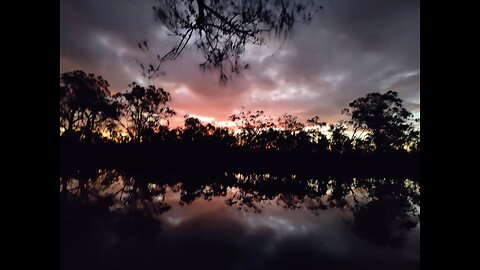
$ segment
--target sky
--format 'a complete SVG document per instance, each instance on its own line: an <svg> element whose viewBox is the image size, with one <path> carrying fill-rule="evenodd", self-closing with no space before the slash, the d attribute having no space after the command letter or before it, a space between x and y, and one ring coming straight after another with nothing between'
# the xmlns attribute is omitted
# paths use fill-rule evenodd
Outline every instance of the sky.
<svg viewBox="0 0 480 270"><path fill-rule="evenodd" d="M112 93L129 91L128 84L134 81L144 84L150 83L163 88L171 94L172 100L168 105L178 113L169 123L173 127L183 124L183 115L188 114L218 125L227 125L228 116L238 112L243 107L247 110L263 110L266 114L276 117L284 113L296 114L301 122L317 114L322 121L332 123L347 118L340 113L350 102L371 92L397 91L404 102L404 106L416 116L420 117L420 4L418 0L337 0L321 1L324 9L314 16L310 25L295 25L293 37L284 43L274 40L263 46L248 45L243 59L249 63L250 68L224 85L219 84L218 73L204 73L197 66L202 62L202 54L193 47L188 47L180 58L162 66L165 74L150 82L143 78L137 60L144 60L149 57L137 47L138 42L147 40L151 49L160 54L165 53L175 45L178 40L168 35L168 31L156 18L152 8L157 2L153 0L60 0L60 73L81 69L88 73L100 75L110 83Z"/></svg>

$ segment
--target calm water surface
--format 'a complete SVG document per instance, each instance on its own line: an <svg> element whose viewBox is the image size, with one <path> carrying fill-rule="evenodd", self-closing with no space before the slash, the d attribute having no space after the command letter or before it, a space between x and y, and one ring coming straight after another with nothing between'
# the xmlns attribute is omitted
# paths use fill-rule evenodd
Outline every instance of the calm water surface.
<svg viewBox="0 0 480 270"><path fill-rule="evenodd" d="M160 180L122 174L116 171L99 171L97 175L86 177L69 177L66 182L61 180L61 259L62 269L415 269L419 269L420 208L419 203L420 189L416 183L407 179L316 179L311 177L285 176L274 176L266 174L227 174L215 177L198 177L182 181L173 176Z"/></svg>

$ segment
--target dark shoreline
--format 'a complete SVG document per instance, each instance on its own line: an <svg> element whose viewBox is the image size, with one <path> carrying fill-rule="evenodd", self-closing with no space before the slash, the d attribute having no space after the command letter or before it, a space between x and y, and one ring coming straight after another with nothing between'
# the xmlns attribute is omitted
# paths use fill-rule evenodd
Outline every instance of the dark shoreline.
<svg viewBox="0 0 480 270"><path fill-rule="evenodd" d="M61 175L67 175L82 170L113 169L148 175L177 174L184 175L200 175L217 174L226 172L249 173L297 174L306 176L331 177L365 177L408 178L419 181L420 175L420 153L400 151L388 152L363 152L355 151L344 153L328 152L315 152L263 150L236 148L221 148L210 145L162 144L145 143L141 144L114 144L102 143L98 144L78 143L62 143L60 149L60 165Z"/></svg>

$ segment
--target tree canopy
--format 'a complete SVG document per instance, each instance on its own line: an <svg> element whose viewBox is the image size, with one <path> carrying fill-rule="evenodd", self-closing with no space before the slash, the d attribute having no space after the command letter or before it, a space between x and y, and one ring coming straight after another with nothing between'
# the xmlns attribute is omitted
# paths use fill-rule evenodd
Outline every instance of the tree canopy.
<svg viewBox="0 0 480 270"><path fill-rule="evenodd" d="M119 93L114 96L116 102L121 109L122 115L126 121L126 123L120 123L126 130L130 136L136 141L140 141L143 135L148 131L158 132L162 125L162 120L166 120L168 126L168 118L175 115L175 111L166 106L166 103L171 100L170 94L162 88L157 88L151 84L146 88L134 82L130 86L131 90L124 93Z"/></svg>
<svg viewBox="0 0 480 270"><path fill-rule="evenodd" d="M82 132L84 136L89 137L95 132L98 131L99 125L109 125L111 120L118 119L118 113L115 106L110 99L109 83L100 76L96 76L93 74L88 74L80 70L68 72L60 74L60 124L67 132L78 131Z"/></svg>
<svg viewBox="0 0 480 270"><path fill-rule="evenodd" d="M413 115L403 107L402 100L398 97L398 93L394 91L388 91L382 94L376 92L367 94L365 97L358 98L349 104L350 108L344 109L343 113L351 116L350 124L354 127L354 134L359 131L367 131L367 138L375 145L377 149L395 149L402 148L411 140L419 135L414 126L412 120Z"/></svg>
<svg viewBox="0 0 480 270"><path fill-rule="evenodd" d="M169 118L175 115L175 111L166 105L172 100L170 94L165 90L152 85L144 86L135 83L129 84L131 90L111 96L108 82L101 77L78 70L60 74L60 120L61 132L76 134L75 140L91 142L93 138L115 142L138 142L153 141L161 143L178 142L222 145L226 148L235 147L260 150L301 151L314 153L327 151L341 153L356 151L365 152L407 150L418 151L420 146L420 131L412 114L404 107L396 91L388 91L382 94L375 92L356 99L342 112L351 118L337 123L328 123L321 121L319 116L312 117L303 122L293 115L285 113L276 118L266 114L263 110L250 111L243 108L237 113L230 116L229 120L236 124L235 130L223 126L217 127L212 123L204 123L199 119L187 114L184 120L184 128L169 129Z"/></svg>
<svg viewBox="0 0 480 270"><path fill-rule="evenodd" d="M245 51L247 44L265 45L265 38L273 34L275 38L285 39L292 35L294 23L298 22L309 23L312 19L312 13L316 12L322 8L317 1L307 0L184 0L163 0L153 7L157 19L162 22L179 41L175 47L162 56L157 55L156 63L149 64L146 68L142 63L141 68L150 78L156 75L160 69L162 63L167 60L174 60L179 57L192 39L196 48L202 52L205 61L199 64L202 70L217 70L220 74L219 78L221 83L227 82L234 74L238 74L249 67L248 63L242 62L241 58ZM148 45L146 41L137 44L143 50L149 50Z"/></svg>

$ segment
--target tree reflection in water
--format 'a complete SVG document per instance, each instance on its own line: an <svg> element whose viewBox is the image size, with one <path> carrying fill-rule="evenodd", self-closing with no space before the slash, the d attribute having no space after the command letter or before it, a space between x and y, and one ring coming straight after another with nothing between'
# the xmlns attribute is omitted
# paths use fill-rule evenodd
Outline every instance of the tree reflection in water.
<svg viewBox="0 0 480 270"><path fill-rule="evenodd" d="M355 269L359 266L372 269L391 268L389 260L401 269L418 268L418 261L397 262L386 255L372 255L357 246L349 257L357 256L358 261L345 262L342 257L336 258L326 254L336 245L343 246L337 239L325 241L325 236L319 240L313 236L322 233L342 236L337 237L357 237L360 241L382 250L401 250L408 233L419 224L420 190L418 182L409 180L357 178L316 178L310 175L288 175L225 173L206 175L179 174L151 175L147 172L135 173L113 170L77 171L60 179L62 269L156 269L156 257L166 258L180 256L173 250L188 250L188 259L219 253L218 265L210 268L213 269L234 269L241 260L243 267L254 269L284 269L295 265L310 268L321 257L323 264L334 268ZM222 204L225 209L250 215L242 217L244 222L257 223L255 230L247 229L223 212L214 215L198 214L187 217L166 214L180 210L186 212L199 207L208 208ZM334 225L333 232L320 232L330 218L333 210L341 214L342 224ZM272 209L291 214L298 226L290 224L288 218L272 214ZM314 225L302 224L307 212L324 219L313 220ZM303 258L300 262L286 262L282 250L299 258ZM274 240L278 225L285 229L283 240ZM197 262L178 267L172 261L166 264L182 269L199 266ZM379 259L375 256L386 256L384 264L375 262ZM308 225L313 228L309 234L302 233ZM349 228L344 231L335 228L343 226ZM182 222L182 218L190 218L190 222ZM127 261L131 264L124 264L119 262ZM257 224L270 224L265 227ZM145 266L138 266L139 261Z"/></svg>

